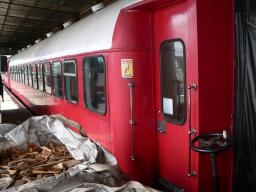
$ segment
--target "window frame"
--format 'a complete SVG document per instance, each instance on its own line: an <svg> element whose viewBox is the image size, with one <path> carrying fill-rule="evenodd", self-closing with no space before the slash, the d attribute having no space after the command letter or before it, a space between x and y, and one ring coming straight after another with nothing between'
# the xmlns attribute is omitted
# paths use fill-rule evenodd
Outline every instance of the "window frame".
<svg viewBox="0 0 256 192"><path fill-rule="evenodd" d="M14 79L13 80L17 82L17 67L16 66L13 67L14 69L13 68L14 72Z"/></svg>
<svg viewBox="0 0 256 192"><path fill-rule="evenodd" d="M31 76L33 84L32 82L32 88L37 89L35 90L39 90L38 77L38 70L37 65L39 64L35 63L33 64L31 64ZM36 79L35 77L36 81L37 82L34 82L33 75L33 69L32 71L33 67L34 65L36 72L35 70L36 74Z"/></svg>
<svg viewBox="0 0 256 192"><path fill-rule="evenodd" d="M11 65L10 70L10 79L13 80L13 67Z"/></svg>
<svg viewBox="0 0 256 192"><path fill-rule="evenodd" d="M92 55L90 56L84 56L82 66L83 83L83 93L84 107L90 111L91 111L98 114L102 116L105 116L107 113L107 93L106 89L107 83L107 81L106 67L107 67L106 61L104 55ZM105 79L104 85L105 101L105 111L102 113L94 109L88 107L87 105L86 98L85 93L86 95L85 88L85 76L84 72L85 60L88 58L92 58L94 57L99 57L103 58L104 68L104 81Z"/></svg>
<svg viewBox="0 0 256 192"><path fill-rule="evenodd" d="M18 81L20 84L21 80L21 73L20 75L21 71L20 66L17 66L18 77Z"/></svg>
<svg viewBox="0 0 256 192"><path fill-rule="evenodd" d="M32 74L32 64L29 64L28 67L28 71L29 85L30 87L34 88L33 83L34 85Z"/></svg>
<svg viewBox="0 0 256 192"><path fill-rule="evenodd" d="M18 82L17 81L18 77L17 72L17 66L14 66L14 81Z"/></svg>
<svg viewBox="0 0 256 192"><path fill-rule="evenodd" d="M178 125L183 125L186 123L187 119L187 82L186 74L187 70L186 63L186 48L185 44L183 40L179 38L175 38L177 39L164 40L166 41L161 42L160 47L160 55L159 53L160 59L160 99L162 115L165 121ZM182 44L183 50L184 69L184 83L185 81L184 90L184 115L182 119L181 120L177 120L170 115L166 114L163 113L163 88L162 84L163 80L162 57L162 53L163 45L166 43L176 42L176 41L180 42Z"/></svg>
<svg viewBox="0 0 256 192"><path fill-rule="evenodd" d="M20 65L19 65L19 82L22 83L22 72L21 74L22 70L22 66Z"/></svg>
<svg viewBox="0 0 256 192"><path fill-rule="evenodd" d="M23 65L21 66L22 74L22 82L25 86L25 65Z"/></svg>
<svg viewBox="0 0 256 192"><path fill-rule="evenodd" d="M63 62L62 64L61 60L55 60L50 62L49 62L51 66L50 69L51 69L52 83L53 83L52 86L52 96L54 96L56 98L63 100L64 96L63 91ZM57 96L53 93L56 93L54 92L55 88L54 84L53 71L53 64L56 63L60 63L61 65L61 78L62 82L61 80L62 91L62 95L61 97Z"/></svg>
<svg viewBox="0 0 256 192"><path fill-rule="evenodd" d="M43 64L41 63L36 64L37 66L37 78L38 86L38 90L42 92L45 92L45 88L44 75L44 71ZM40 84L39 77L42 76L42 89L40 89ZM40 70L40 74L39 72Z"/></svg>
<svg viewBox="0 0 256 192"><path fill-rule="evenodd" d="M53 95L53 83L52 68L52 63L50 62L44 62L43 64L42 62L43 67L43 71L44 85L45 91L44 92L49 95ZM50 74L50 76L51 80L50 78L51 82L51 93L48 93L46 90L46 81L45 77L46 77L45 73L46 69L45 71L45 65L48 64L49 64L50 72L49 70Z"/></svg>
<svg viewBox="0 0 256 192"><path fill-rule="evenodd" d="M26 84L28 86L30 86L29 73L29 65L26 64L25 66L26 70L26 76L27 74L26 81L27 79Z"/></svg>
<svg viewBox="0 0 256 192"><path fill-rule="evenodd" d="M64 96L67 102L77 105L79 101L79 92L78 79L77 64L77 60L74 58L70 59L64 59L63 64L63 76L62 80L64 81ZM68 100L66 94L66 85L65 76L76 77L77 81L77 101ZM65 73L65 62L73 62L75 67L75 73Z"/></svg>
<svg viewBox="0 0 256 192"><path fill-rule="evenodd" d="M19 82L18 68L18 66L15 67L16 76L15 81L18 82Z"/></svg>
<svg viewBox="0 0 256 192"><path fill-rule="evenodd" d="M27 69L26 71L27 68L25 64L23 65L24 73L24 85L27 85Z"/></svg>

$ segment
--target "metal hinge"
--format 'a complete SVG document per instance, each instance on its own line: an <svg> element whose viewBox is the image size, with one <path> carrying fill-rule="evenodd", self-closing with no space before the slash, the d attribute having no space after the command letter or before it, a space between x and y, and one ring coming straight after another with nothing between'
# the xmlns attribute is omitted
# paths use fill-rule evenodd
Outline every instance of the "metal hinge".
<svg viewBox="0 0 256 192"><path fill-rule="evenodd" d="M167 132L166 127L166 121L162 120L163 121L158 121L157 124L157 130L159 133L163 133L163 134Z"/></svg>

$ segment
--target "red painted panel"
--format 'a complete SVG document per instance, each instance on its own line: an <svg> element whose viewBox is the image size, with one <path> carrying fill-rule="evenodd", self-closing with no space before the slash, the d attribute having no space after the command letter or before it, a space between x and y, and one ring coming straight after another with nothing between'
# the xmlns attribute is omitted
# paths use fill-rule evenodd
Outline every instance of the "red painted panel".
<svg viewBox="0 0 256 192"><path fill-rule="evenodd" d="M127 174L133 178L148 184L153 184L153 175L155 171L154 161L156 157L155 144L154 116L153 89L152 66L150 53L146 51L126 52L118 52L111 54L109 62L110 63L108 73L112 75L109 77L109 87L111 87L110 96L112 102L110 102L110 117L111 135L112 151L117 158L122 170ZM135 130L135 161L131 161L131 128L129 124L130 116L130 100L128 82L130 80L121 78L121 59L133 59L134 67L134 77L133 81L134 83L133 96L134 100Z"/></svg>
<svg viewBox="0 0 256 192"><path fill-rule="evenodd" d="M234 27L233 6L233 0L222 1L224 0L215 1L217 0L205 1L202 0L197 2L198 26L198 42L199 64L200 101L199 102L200 117L199 121L201 133L226 130L231 134L230 125L232 120L230 118L233 111L233 100L234 96L233 91L233 82L234 64L233 57L234 43L233 45L234 38L233 25ZM217 156L219 173L220 177L221 191L231 191L232 169L232 158L231 149L227 152L223 152ZM200 185L199 191L206 191L211 185L211 171L209 157L201 156L199 164L199 183L204 183L204 185Z"/></svg>
<svg viewBox="0 0 256 192"><path fill-rule="evenodd" d="M152 30L151 25L151 18L150 12L142 10L128 10L126 11L122 11L117 21L116 27L114 32L113 43L113 49L123 49L127 50L130 49L134 50L145 49L149 49L151 46L152 42L150 37L151 37Z"/></svg>
<svg viewBox="0 0 256 192"><path fill-rule="evenodd" d="M197 49L196 17L196 10L194 1L184 1L155 11L154 18L155 58L156 93L156 97L155 99L157 110L156 114L158 121L163 120L161 109L160 84L160 47L161 43L167 40L180 39L184 42L185 46L186 62L186 83L187 85L197 81L197 54L196 47ZM185 191L197 191L197 177L188 177L188 150L189 146L188 137L188 121L183 125L179 125L172 123L167 123L167 132L164 134L158 133L159 172L158 176L179 187L185 189ZM194 127L198 127L198 92L192 93L192 123ZM197 170L197 154L193 154L192 159L192 170Z"/></svg>
<svg viewBox="0 0 256 192"><path fill-rule="evenodd" d="M197 133L221 130L228 127L230 122L229 115L233 110L233 24L231 0L212 0L208 1L200 0L175 1L157 0L146 0L129 10L121 11L115 30L113 41L113 49L105 51L75 55L66 56L62 58L52 58L56 60L61 60L73 58L77 59L78 73L79 101L77 105L68 102L64 99L59 99L17 82L10 80L10 85L14 93L33 111L38 114L42 113L49 114L61 114L81 124L88 135L113 152L119 163L122 171L131 177L149 185L153 185L159 175L172 183L188 191L208 191L211 185L209 157L192 152L192 169L197 171L198 175L192 178L187 177L188 169L188 121L183 125L177 125L167 122L167 134L163 135L156 132L156 124L158 120L163 120L160 102L160 45L163 41L173 39L182 39L185 45L186 55L186 85L196 82L199 88L192 95L192 127L197 129ZM104 55L106 63L106 79L107 111L106 115L100 115L88 110L85 106L83 98L83 77L82 66L84 55ZM135 125L134 145L135 153L135 161L131 161L131 147L132 143L131 128L129 124L130 116L130 99L128 83L129 79L121 79L121 59L133 59L134 75L133 81L135 85L133 89ZM231 154L223 153L217 158L220 168L222 191L231 191L231 166L222 162L231 162Z"/></svg>

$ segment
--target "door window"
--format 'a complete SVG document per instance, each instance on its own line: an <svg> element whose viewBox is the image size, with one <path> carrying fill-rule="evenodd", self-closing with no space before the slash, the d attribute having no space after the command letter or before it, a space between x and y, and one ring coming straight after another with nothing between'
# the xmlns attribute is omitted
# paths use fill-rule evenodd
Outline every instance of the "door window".
<svg viewBox="0 0 256 192"><path fill-rule="evenodd" d="M161 89L162 107L163 115L166 121L172 122L177 124L181 124L185 123L186 115L186 87L185 58L184 43L180 40L174 40L168 41L162 43L160 48L161 70Z"/></svg>

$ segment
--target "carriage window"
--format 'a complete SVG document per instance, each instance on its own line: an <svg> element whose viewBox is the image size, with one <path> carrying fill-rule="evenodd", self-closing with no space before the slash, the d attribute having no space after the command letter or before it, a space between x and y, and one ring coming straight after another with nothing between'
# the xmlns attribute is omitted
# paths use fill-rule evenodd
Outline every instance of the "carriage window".
<svg viewBox="0 0 256 192"><path fill-rule="evenodd" d="M22 77L21 81L24 85L25 83L25 66L21 66L21 71Z"/></svg>
<svg viewBox="0 0 256 192"><path fill-rule="evenodd" d="M28 66L24 65L24 84L28 85L26 84L28 84L27 81L28 81L27 74L27 67Z"/></svg>
<svg viewBox="0 0 256 192"><path fill-rule="evenodd" d="M62 89L62 65L60 61L57 61L52 63L52 68L53 84L53 92L54 96L55 96L59 98L63 98Z"/></svg>
<svg viewBox="0 0 256 192"><path fill-rule="evenodd" d="M17 73L17 81L20 82L20 66L18 66L16 67Z"/></svg>
<svg viewBox="0 0 256 192"><path fill-rule="evenodd" d="M160 50L161 52L161 89L162 107L163 115L166 121L168 121L179 124L183 124L185 122L186 114L186 92L185 69L185 65L184 44L179 40L175 40L173 41L169 41L162 43Z"/></svg>
<svg viewBox="0 0 256 192"><path fill-rule="evenodd" d="M16 66L14 67L15 71L15 81L18 81L18 66Z"/></svg>
<svg viewBox="0 0 256 192"><path fill-rule="evenodd" d="M22 70L21 71L21 66L18 67L19 75L19 82L22 82L22 76L21 72Z"/></svg>
<svg viewBox="0 0 256 192"><path fill-rule="evenodd" d="M14 80L17 81L17 70L15 66L13 67L14 73Z"/></svg>
<svg viewBox="0 0 256 192"><path fill-rule="evenodd" d="M11 78L13 81L14 77L14 71L13 67L10 68L11 72Z"/></svg>
<svg viewBox="0 0 256 192"><path fill-rule="evenodd" d="M16 80L16 72L15 67L12 67L13 71L13 80Z"/></svg>
<svg viewBox="0 0 256 192"><path fill-rule="evenodd" d="M17 81L17 68L15 67L13 67L14 73L14 80Z"/></svg>
<svg viewBox="0 0 256 192"><path fill-rule="evenodd" d="M44 91L44 82L43 73L43 69L42 64L38 64L37 66L38 74L38 86L40 91Z"/></svg>
<svg viewBox="0 0 256 192"><path fill-rule="evenodd" d="M18 77L17 72L17 66L15 66L14 69L14 79L16 82L18 78L16 77Z"/></svg>
<svg viewBox="0 0 256 192"><path fill-rule="evenodd" d="M16 77L16 81L19 81L19 67L17 66L15 67Z"/></svg>
<svg viewBox="0 0 256 192"><path fill-rule="evenodd" d="M29 67L30 66L26 65L26 84L29 85L30 85L29 76L30 75L29 71Z"/></svg>
<svg viewBox="0 0 256 192"><path fill-rule="evenodd" d="M28 83L27 82L27 78L26 65L24 65L23 68L23 74L24 84Z"/></svg>
<svg viewBox="0 0 256 192"><path fill-rule="evenodd" d="M19 66L16 66L16 81L19 82Z"/></svg>
<svg viewBox="0 0 256 192"><path fill-rule="evenodd" d="M22 66L19 66L19 82L22 83L23 82L22 73Z"/></svg>
<svg viewBox="0 0 256 192"><path fill-rule="evenodd" d="M30 86L33 87L32 74L32 66L30 65L28 65L28 78Z"/></svg>
<svg viewBox="0 0 256 192"><path fill-rule="evenodd" d="M37 70L37 65L32 65L31 69L32 77L32 83L33 81L32 86L37 89L38 89L38 85Z"/></svg>
<svg viewBox="0 0 256 192"><path fill-rule="evenodd" d="M77 79L76 64L75 60L66 60L68 61L64 61L64 78L65 90L65 94L66 100L71 102L73 103L77 103L78 101L78 90Z"/></svg>
<svg viewBox="0 0 256 192"><path fill-rule="evenodd" d="M16 80L18 83L20 78L19 77L19 66L16 66Z"/></svg>
<svg viewBox="0 0 256 192"><path fill-rule="evenodd" d="M19 82L23 83L22 82L22 66L19 66Z"/></svg>
<svg viewBox="0 0 256 192"><path fill-rule="evenodd" d="M94 57L88 57L84 59L83 68L84 99L85 99L86 107L93 111L94 111L101 114L105 114L106 110L106 103L105 82L105 67L104 58L101 56L96 56Z"/></svg>
<svg viewBox="0 0 256 192"><path fill-rule="evenodd" d="M20 82L23 83L23 66L21 66L19 67L20 73Z"/></svg>
<svg viewBox="0 0 256 192"><path fill-rule="evenodd" d="M50 63L46 63L42 66L44 66L44 77L45 89L46 93L51 94L52 94L52 80L50 67Z"/></svg>

